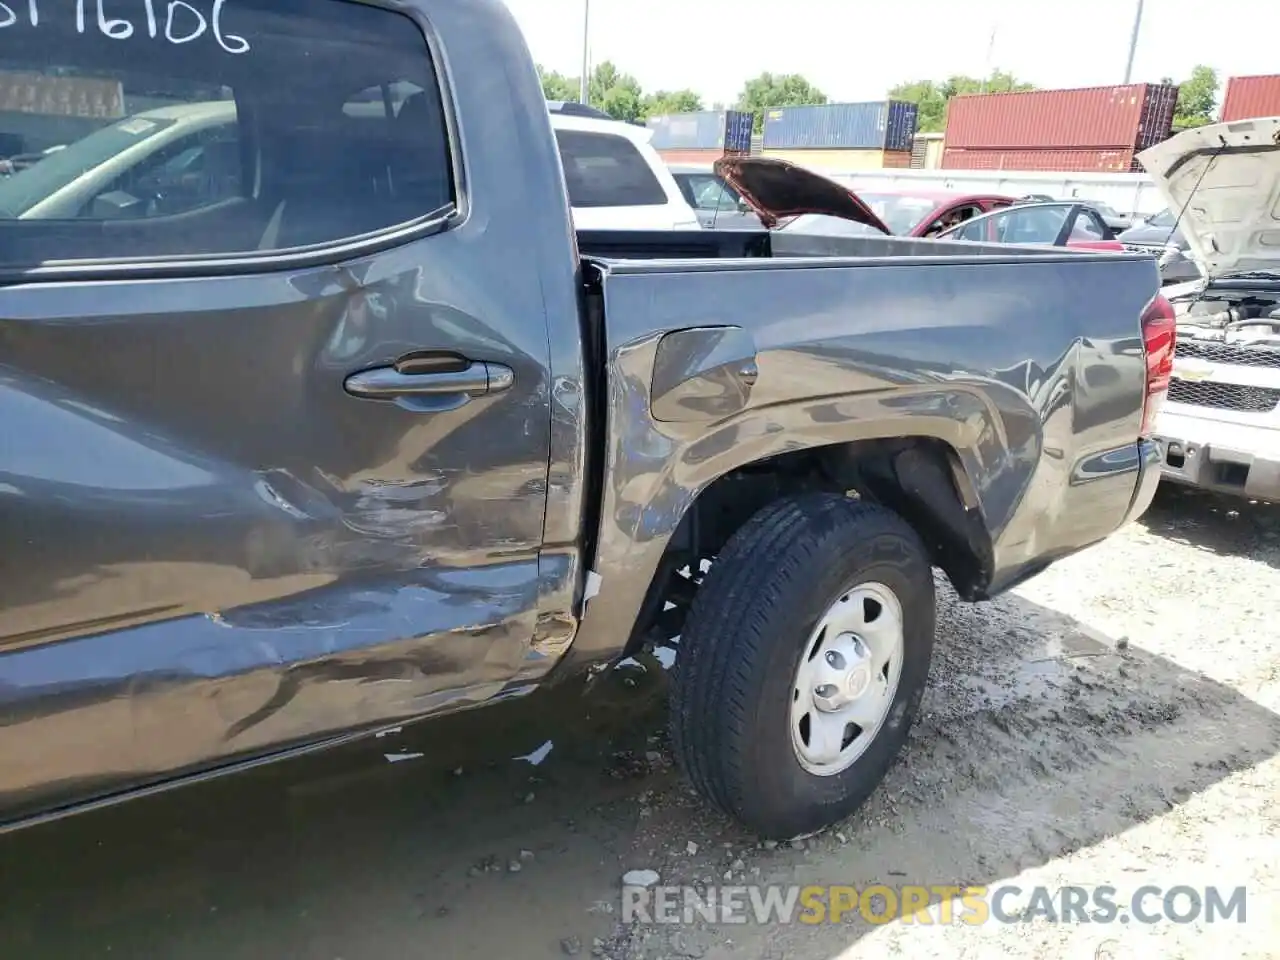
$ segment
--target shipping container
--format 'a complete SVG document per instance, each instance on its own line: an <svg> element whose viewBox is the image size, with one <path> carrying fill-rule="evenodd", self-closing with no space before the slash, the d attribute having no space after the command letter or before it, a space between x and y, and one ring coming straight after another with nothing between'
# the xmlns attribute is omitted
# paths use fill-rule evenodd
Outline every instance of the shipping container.
<svg viewBox="0 0 1280 960"><path fill-rule="evenodd" d="M785 160L812 170L835 173L888 168L908 168L910 164L910 152L872 149L780 149L765 147L762 155Z"/></svg>
<svg viewBox="0 0 1280 960"><path fill-rule="evenodd" d="M709 166L727 154L722 149L661 149L657 151L664 162L668 164L688 164Z"/></svg>
<svg viewBox="0 0 1280 960"><path fill-rule="evenodd" d="M121 119L125 114L125 100L121 83L117 80L64 76L50 76L40 73L0 70L0 110L47 115L67 116L106 120Z"/></svg>
<svg viewBox="0 0 1280 960"><path fill-rule="evenodd" d="M1263 117L1280 116L1280 74L1232 77L1228 81L1221 114L1221 121L1233 121Z"/></svg>
<svg viewBox="0 0 1280 960"><path fill-rule="evenodd" d="M943 153L942 168L960 170L1034 171L1113 173L1141 172L1141 168L1135 159L1133 148L1017 150L955 148L948 143Z"/></svg>
<svg viewBox="0 0 1280 960"><path fill-rule="evenodd" d="M916 104L899 101L871 102L782 107L765 112L763 140L764 149L868 149L909 151L918 121L918 108Z"/></svg>
<svg viewBox="0 0 1280 960"><path fill-rule="evenodd" d="M1175 85L1133 84L1118 86L956 96L948 104L945 138L948 148L1048 149L1121 148L1139 151L1169 138L1179 89Z"/></svg>
<svg viewBox="0 0 1280 960"><path fill-rule="evenodd" d="M940 133L917 133L914 139L910 156L910 168L915 169L936 169L941 166L944 146L944 136Z"/></svg>
<svg viewBox="0 0 1280 960"><path fill-rule="evenodd" d="M909 152L918 126L919 108L917 104L908 102L887 100L888 121L886 135L883 146L886 151L897 152Z"/></svg>
<svg viewBox="0 0 1280 960"><path fill-rule="evenodd" d="M707 111L656 116L648 119L647 125L653 132L652 144L657 149L719 149L726 152L745 153L749 151L754 115L749 112L731 110L727 111Z"/></svg>

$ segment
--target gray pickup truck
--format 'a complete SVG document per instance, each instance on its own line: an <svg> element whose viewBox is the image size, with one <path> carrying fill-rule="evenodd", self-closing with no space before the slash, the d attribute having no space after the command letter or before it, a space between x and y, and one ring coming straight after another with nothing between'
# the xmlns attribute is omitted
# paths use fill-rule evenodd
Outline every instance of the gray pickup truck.
<svg viewBox="0 0 1280 960"><path fill-rule="evenodd" d="M1150 423L1166 385L1173 338L1153 258L886 238L737 231L575 233L547 107L525 41L500 0L190 0L198 16L156 26L139 9L78 25L71 8L18 16L6 32L6 62L35 92L22 112L0 112L18 151L45 157L8 178L0 218L0 534L0 821L12 828L350 740L414 720L517 696L549 683L585 687L610 665L653 644L675 645L671 726L677 760L704 796L766 837L789 837L846 816L873 790L902 746L925 685L934 637L936 567L966 601L988 599L1141 515L1160 476ZM868 219L849 192L788 165L746 162L725 172L768 222L799 213ZM60 143L60 110L94 118L94 132ZM637 179L634 203L663 200Z"/></svg>

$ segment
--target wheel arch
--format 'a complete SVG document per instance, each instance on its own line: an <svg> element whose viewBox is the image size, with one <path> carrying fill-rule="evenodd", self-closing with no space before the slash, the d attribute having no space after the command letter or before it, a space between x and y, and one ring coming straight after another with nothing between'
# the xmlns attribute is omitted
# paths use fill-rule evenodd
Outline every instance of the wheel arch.
<svg viewBox="0 0 1280 960"><path fill-rule="evenodd" d="M595 564L598 590L587 604L565 668L610 659L620 651L628 655L644 644L662 609L672 576L685 565L694 537L706 535L706 516L729 504L730 522L712 526L722 543L752 514L776 497L811 490L839 490L883 504L903 516L926 542L932 558L966 599L984 599L994 571L993 523L982 493L997 472L1030 475L1026 460L1008 450L997 413L975 392L956 387L919 389L850 397L829 397L745 412L743 416L716 425L659 423L647 417L626 418L634 431L611 431ZM1014 505L1001 502L995 512L1004 517ZM771 483L774 488L769 498L760 498Z"/></svg>
<svg viewBox="0 0 1280 960"><path fill-rule="evenodd" d="M894 436L827 444L776 454L740 464L698 489L683 512L651 577L624 653L632 653L645 642L647 632L661 614L676 571L714 555L752 516L777 500L808 492L836 492L886 506L904 519L919 535L934 565L942 569L961 597L973 600L985 598L994 568L993 542L978 501L975 487L959 451L947 442L928 435Z"/></svg>

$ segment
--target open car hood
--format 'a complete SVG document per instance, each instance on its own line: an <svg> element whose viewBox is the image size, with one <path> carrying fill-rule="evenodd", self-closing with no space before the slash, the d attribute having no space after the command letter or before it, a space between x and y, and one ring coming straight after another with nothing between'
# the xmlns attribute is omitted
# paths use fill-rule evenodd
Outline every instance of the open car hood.
<svg viewBox="0 0 1280 960"><path fill-rule="evenodd" d="M888 234L893 233L853 191L830 179L781 159L753 156L725 156L714 163L715 172L738 192L767 228L773 229L783 219L806 214L825 215L849 220L872 227Z"/></svg>
<svg viewBox="0 0 1280 960"><path fill-rule="evenodd" d="M1175 216L1186 207L1178 226L1203 274L1212 279L1231 272L1280 270L1280 117L1213 124L1185 131L1137 155Z"/></svg>

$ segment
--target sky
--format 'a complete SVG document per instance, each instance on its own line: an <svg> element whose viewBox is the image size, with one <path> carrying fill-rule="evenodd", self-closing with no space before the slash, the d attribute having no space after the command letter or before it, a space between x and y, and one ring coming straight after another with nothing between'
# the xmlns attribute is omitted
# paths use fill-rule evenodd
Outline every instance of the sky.
<svg viewBox="0 0 1280 960"><path fill-rule="evenodd" d="M1122 80L1137 0L962 0L887 0L590 0L592 64L608 59L638 78L645 90L693 88L707 104L735 102L745 80L764 71L803 74L834 102L880 100L899 81L944 78L953 74L983 75L988 64L1044 88L1120 84ZM1195 65L1205 62L1226 76L1280 72L1280 3L1268 0L1146 0L1132 80L1184 79ZM573 77L580 73L584 0L506 0L538 63Z"/></svg>

